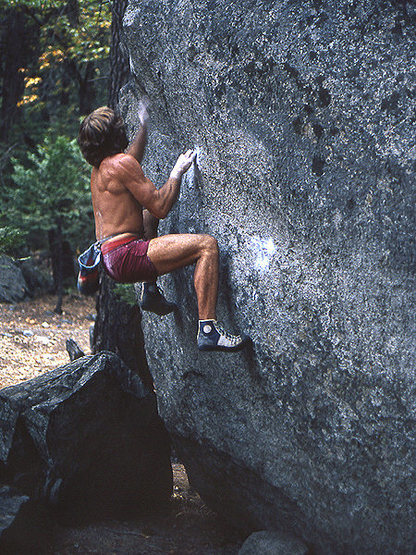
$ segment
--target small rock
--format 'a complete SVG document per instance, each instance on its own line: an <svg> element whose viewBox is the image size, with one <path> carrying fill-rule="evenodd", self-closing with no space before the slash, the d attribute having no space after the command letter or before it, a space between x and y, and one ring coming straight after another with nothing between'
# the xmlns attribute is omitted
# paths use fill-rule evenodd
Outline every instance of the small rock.
<svg viewBox="0 0 416 555"><path fill-rule="evenodd" d="M85 354L80 348L75 341L71 338L66 341L66 348L69 355L71 361L73 361L84 356L85 356Z"/></svg>
<svg viewBox="0 0 416 555"><path fill-rule="evenodd" d="M35 341L36 341L42 345L44 345L45 346L50 344L50 341L48 337L44 336L37 336L35 337Z"/></svg>
<svg viewBox="0 0 416 555"><path fill-rule="evenodd" d="M47 322L43 322L42 325L43 328L49 328L50 326Z"/></svg>
<svg viewBox="0 0 416 555"><path fill-rule="evenodd" d="M25 337L31 337L35 334L31 331L29 330L25 330L22 332Z"/></svg>
<svg viewBox="0 0 416 555"><path fill-rule="evenodd" d="M30 500L28 496L22 494L16 490L6 486L0 486L0 552L12 554L41 552L42 549L51 531L51 523L46 511L41 503Z"/></svg>
<svg viewBox="0 0 416 555"><path fill-rule="evenodd" d="M0 302L5 302L10 303L23 300L28 296L29 292L21 270L12 258L4 255L0 255Z"/></svg>
<svg viewBox="0 0 416 555"><path fill-rule="evenodd" d="M302 542L296 539L275 531L259 531L250 535L241 548L238 555L307 555L308 549Z"/></svg>

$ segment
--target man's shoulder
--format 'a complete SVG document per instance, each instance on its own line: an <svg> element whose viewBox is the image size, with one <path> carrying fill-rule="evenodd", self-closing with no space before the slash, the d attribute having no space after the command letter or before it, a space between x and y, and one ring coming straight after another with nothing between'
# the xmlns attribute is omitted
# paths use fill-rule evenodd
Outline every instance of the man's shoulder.
<svg viewBox="0 0 416 555"><path fill-rule="evenodd" d="M120 153L108 157L103 160L101 164L100 169L107 173L115 174L119 176L126 175L132 172L136 172L140 166L136 159L129 154Z"/></svg>

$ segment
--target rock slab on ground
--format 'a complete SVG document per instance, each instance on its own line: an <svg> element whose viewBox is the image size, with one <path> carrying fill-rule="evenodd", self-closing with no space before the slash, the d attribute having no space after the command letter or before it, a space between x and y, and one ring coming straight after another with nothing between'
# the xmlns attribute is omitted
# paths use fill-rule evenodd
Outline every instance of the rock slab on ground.
<svg viewBox="0 0 416 555"><path fill-rule="evenodd" d="M146 174L158 185L165 181L179 153L198 146L197 164L183 180L179 202L161 226L160 232L208 232L218 238L221 258L219 317L228 327L251 333L255 348L233 356L198 354L195 343L197 313L191 269L178 271L160 281L169 299L177 302L180 313L160 318L145 314L143 322L149 366L154 376L160 413L175 441L194 488L224 517L249 530L282 529L312 545L317 553L415 553L416 510L415 341L416 196L415 169L416 13L413 2L262 0L255 2L130 0L123 21L133 77L122 94L122 108L131 136L138 127L138 100L146 93L151 99L150 134L144 164Z"/></svg>
<svg viewBox="0 0 416 555"><path fill-rule="evenodd" d="M64 519L77 520L105 515L121 515L147 511L168 501L172 492L172 476L169 439L157 412L154 394L145 389L138 376L132 373L115 354L105 352L94 356L86 357L21 384L0 390L0 482L13 486L35 501L39 500Z"/></svg>

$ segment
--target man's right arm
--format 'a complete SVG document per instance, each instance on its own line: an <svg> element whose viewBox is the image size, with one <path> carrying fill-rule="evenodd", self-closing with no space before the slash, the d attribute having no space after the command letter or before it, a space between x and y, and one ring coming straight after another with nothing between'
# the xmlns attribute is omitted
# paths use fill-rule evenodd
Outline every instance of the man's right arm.
<svg viewBox="0 0 416 555"><path fill-rule="evenodd" d="M180 155L167 181L159 190L154 185L150 180L146 178L140 165L135 158L129 155L125 155L120 159L118 172L120 176L121 181L139 203L158 219L164 219L178 198L182 176L187 171L194 160L196 155L195 151L189 150L184 154Z"/></svg>

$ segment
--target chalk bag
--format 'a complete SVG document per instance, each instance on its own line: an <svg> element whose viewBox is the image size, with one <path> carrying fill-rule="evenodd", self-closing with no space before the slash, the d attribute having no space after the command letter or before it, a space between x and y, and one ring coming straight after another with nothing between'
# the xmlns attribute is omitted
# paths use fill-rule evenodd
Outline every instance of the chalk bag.
<svg viewBox="0 0 416 555"><path fill-rule="evenodd" d="M99 267L101 260L101 255L100 244L97 242L92 245L78 257L79 272L77 282L77 288L80 293L84 295L91 295L98 291L99 287Z"/></svg>

